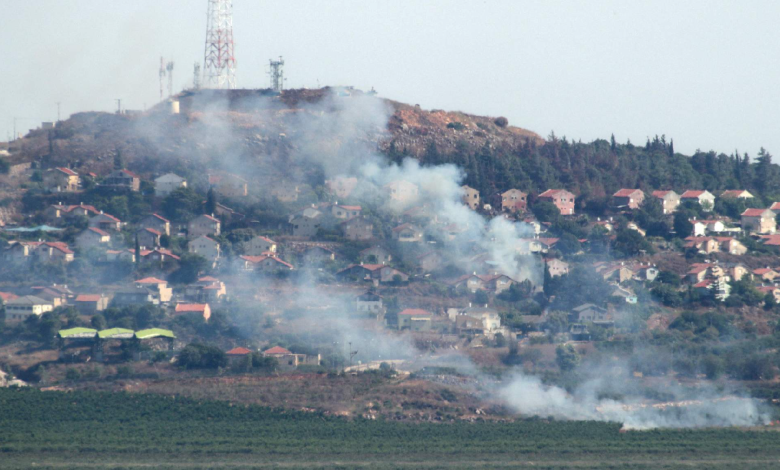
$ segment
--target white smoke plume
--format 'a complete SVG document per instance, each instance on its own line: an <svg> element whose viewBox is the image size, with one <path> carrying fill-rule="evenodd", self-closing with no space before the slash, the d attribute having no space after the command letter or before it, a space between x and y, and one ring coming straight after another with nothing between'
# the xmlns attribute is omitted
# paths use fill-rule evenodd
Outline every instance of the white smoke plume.
<svg viewBox="0 0 780 470"><path fill-rule="evenodd" d="M580 385L571 393L559 387L542 384L541 378L516 373L499 392L502 398L516 411L521 414L555 418L565 420L589 420L622 423L625 430L645 430L659 428L685 428L764 425L770 421L771 416L761 403L753 399L732 395L724 395L707 386L702 390L697 390L694 397L690 392L673 386L664 390L676 398L663 403L652 403L634 396L623 397L619 399L601 397L605 393L614 394L620 387L620 382L612 378L591 380Z"/></svg>

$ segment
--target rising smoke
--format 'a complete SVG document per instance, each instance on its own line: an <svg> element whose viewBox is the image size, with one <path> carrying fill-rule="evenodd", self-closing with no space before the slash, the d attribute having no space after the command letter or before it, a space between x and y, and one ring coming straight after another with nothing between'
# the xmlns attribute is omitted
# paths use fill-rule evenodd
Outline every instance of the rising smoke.
<svg viewBox="0 0 780 470"><path fill-rule="evenodd" d="M413 159L405 159L398 165L378 153L376 144L387 135L387 123L393 111L385 101L367 96L343 97L333 92L316 105L307 105L306 110L284 115L284 128L278 129L294 150L289 156L300 167L317 166L327 178L356 177L359 183L350 197L355 201L377 206L391 215L398 216L411 206L427 206L437 217L423 229L437 239L452 264L468 271L474 269L468 261L475 252L487 252L494 269L519 281L528 279L538 285L542 282L542 265L536 258L518 255L525 243L523 239L532 238L535 233L528 224L510 221L503 217L486 220L461 202L464 172L454 165L423 166ZM766 423L769 416L756 401L717 391L714 387L706 385L695 390L672 388L666 390L675 404L648 405L649 400L626 385L627 380L582 365L580 372L591 377L572 391L543 384L540 378L516 372L492 393L522 415L551 416L557 419L611 421L623 423L626 429L650 429L660 427L744 426ZM318 286L314 279L304 273L296 283L294 296L289 300L297 313L288 321L316 334L319 340L343 346L351 341L364 360L403 358L415 350L410 338L393 334L364 322L357 322L348 312L354 310L350 299ZM211 104L196 118L209 147L227 149L221 156L223 168L246 176L253 171L246 166L246 156L235 150L231 119L224 105ZM388 197L385 186L398 181L413 183L419 190L416 196L401 201ZM447 353L456 356L471 374L479 375L478 368L456 352ZM273 110L279 106L263 98L256 98L257 109ZM454 237L437 236L445 226L458 228Z"/></svg>

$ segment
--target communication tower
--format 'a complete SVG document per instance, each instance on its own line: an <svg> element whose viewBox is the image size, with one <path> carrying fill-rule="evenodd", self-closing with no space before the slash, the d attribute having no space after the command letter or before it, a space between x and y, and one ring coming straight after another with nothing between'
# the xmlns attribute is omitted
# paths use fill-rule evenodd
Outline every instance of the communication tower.
<svg viewBox="0 0 780 470"><path fill-rule="evenodd" d="M159 77L160 85L160 101L162 101L164 96L164 79L166 74L164 62L164 58L162 56L160 59Z"/></svg>
<svg viewBox="0 0 780 470"><path fill-rule="evenodd" d="M235 77L236 61L234 55L234 49L232 21L232 0L208 0L207 28L204 59L204 86L208 88L231 89L236 88Z"/></svg>
<svg viewBox="0 0 780 470"><path fill-rule="evenodd" d="M194 64L193 73L193 89L198 91L201 87L201 66L199 62L195 62Z"/></svg>
<svg viewBox="0 0 780 470"><path fill-rule="evenodd" d="M270 79L271 83L271 89L276 92L280 94L283 90L284 84L284 73L283 71L284 61L281 55L278 60L269 60L270 67L269 72Z"/></svg>
<svg viewBox="0 0 780 470"><path fill-rule="evenodd" d="M175 62L171 61L166 64L166 69L168 76L168 94L169 98L172 97L173 93L173 75L174 63Z"/></svg>

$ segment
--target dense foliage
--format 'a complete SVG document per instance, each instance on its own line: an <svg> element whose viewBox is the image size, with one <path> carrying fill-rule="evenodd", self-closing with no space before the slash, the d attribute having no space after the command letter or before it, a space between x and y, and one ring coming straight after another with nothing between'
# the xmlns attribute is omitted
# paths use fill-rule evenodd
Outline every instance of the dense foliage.
<svg viewBox="0 0 780 470"><path fill-rule="evenodd" d="M696 430L665 430L619 433L620 424L585 422L552 422L536 419L507 423L410 424L359 419L352 421L316 413L277 411L257 406L236 406L223 402L207 402L153 395L42 392L31 389L0 389L0 451L5 461L23 456L38 460L51 453L69 455L76 459L95 458L101 461L109 455L120 454L125 462L151 455L167 454L223 460L231 455L254 454L256 459L316 459L319 463L331 459L429 460L443 462L475 459L528 461L539 459L626 461L637 458L658 461L669 459L697 459L727 462L741 457L756 461L780 458L775 433L724 429Z"/></svg>

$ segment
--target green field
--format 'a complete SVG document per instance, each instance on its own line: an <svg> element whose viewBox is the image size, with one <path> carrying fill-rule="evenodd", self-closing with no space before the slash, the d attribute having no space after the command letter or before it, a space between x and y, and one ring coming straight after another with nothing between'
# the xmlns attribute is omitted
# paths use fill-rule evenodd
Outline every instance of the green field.
<svg viewBox="0 0 780 470"><path fill-rule="evenodd" d="M198 401L154 395L136 395L81 392L42 392L32 389L0 389L0 468L237 468L634 468L780 468L780 435L774 432L731 429L693 430L671 430L620 433L618 424L583 422L549 422L537 419L506 423L415 424L364 420L352 421L310 413L286 412L254 406L233 406L226 402Z"/></svg>

